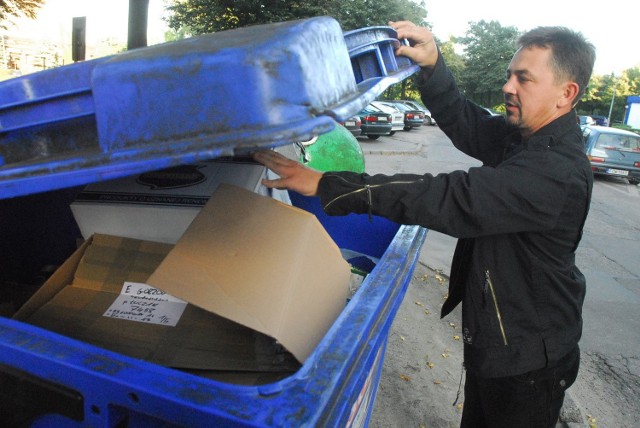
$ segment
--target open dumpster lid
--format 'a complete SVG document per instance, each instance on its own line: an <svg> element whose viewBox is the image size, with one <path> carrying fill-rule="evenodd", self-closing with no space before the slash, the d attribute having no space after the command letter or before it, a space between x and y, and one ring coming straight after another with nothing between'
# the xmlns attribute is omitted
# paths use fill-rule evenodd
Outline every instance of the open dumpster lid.
<svg viewBox="0 0 640 428"><path fill-rule="evenodd" d="M334 18L319 17L310 19L243 28L138 49L112 56L44 71L0 83L0 198L4 198L84 184L189 162L305 140L332 129L336 120L343 120L356 113L389 86L411 75L419 68L406 59L393 56L396 32L387 27L374 27L343 33Z"/></svg>

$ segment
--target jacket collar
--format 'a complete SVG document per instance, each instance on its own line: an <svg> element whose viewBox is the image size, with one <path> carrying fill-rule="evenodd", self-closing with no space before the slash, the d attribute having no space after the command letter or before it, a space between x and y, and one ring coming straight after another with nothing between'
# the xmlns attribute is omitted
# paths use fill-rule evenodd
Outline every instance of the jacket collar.
<svg viewBox="0 0 640 428"><path fill-rule="evenodd" d="M525 142L529 148L535 147L542 148L546 148L551 147L563 141L563 136L568 133L574 131L578 128L577 115L575 109L572 109L571 111L549 123L540 129L526 140Z"/></svg>
<svg viewBox="0 0 640 428"><path fill-rule="evenodd" d="M505 151L505 157L508 158L513 156L523 150L546 150L564 141L563 136L568 133L577 130L577 115L574 109L543 127L527 139L523 139L519 131L515 127L513 132L509 133L506 138Z"/></svg>

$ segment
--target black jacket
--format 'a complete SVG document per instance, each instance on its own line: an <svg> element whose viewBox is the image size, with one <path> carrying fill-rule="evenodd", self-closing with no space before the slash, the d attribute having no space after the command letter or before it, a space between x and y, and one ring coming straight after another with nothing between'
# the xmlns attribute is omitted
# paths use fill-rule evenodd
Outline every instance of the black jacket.
<svg viewBox="0 0 640 428"><path fill-rule="evenodd" d="M452 263L449 296L442 309L443 317L462 301L465 364L468 370L485 377L509 376L552 365L576 346L582 331L581 311L586 289L584 277L575 265L575 255L589 207L593 179L589 163L584 153L582 137L574 110L541 129L527 140L522 142L518 130L508 125L503 117L490 115L460 94L448 69L440 58L429 79L422 75L420 86L422 98L443 130L459 150L483 162L483 166L439 175L400 174L392 176L329 172L322 176L318 192L325 211L333 215L343 215L351 212L377 214L403 224L417 224L459 238Z"/></svg>

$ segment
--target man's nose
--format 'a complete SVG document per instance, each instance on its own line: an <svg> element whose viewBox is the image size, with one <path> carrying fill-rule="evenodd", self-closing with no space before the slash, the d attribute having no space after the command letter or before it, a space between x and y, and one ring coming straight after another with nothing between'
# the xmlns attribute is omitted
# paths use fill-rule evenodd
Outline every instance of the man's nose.
<svg viewBox="0 0 640 428"><path fill-rule="evenodd" d="M515 87L513 83L513 78L508 78L502 87L502 90L503 94L515 94Z"/></svg>

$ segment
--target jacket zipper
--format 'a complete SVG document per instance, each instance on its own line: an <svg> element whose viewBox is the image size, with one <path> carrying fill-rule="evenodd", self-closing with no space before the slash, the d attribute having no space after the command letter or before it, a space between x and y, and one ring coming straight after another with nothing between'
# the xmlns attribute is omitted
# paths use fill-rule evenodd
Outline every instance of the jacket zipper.
<svg viewBox="0 0 640 428"><path fill-rule="evenodd" d="M499 325L500 330L504 345L508 347L508 343L503 323L500 309L498 303L494 288L493 283L490 276L490 271L487 269L485 272L485 276L486 280L485 283L485 287L488 285L493 301Z"/></svg>

